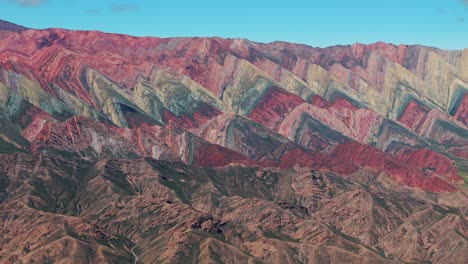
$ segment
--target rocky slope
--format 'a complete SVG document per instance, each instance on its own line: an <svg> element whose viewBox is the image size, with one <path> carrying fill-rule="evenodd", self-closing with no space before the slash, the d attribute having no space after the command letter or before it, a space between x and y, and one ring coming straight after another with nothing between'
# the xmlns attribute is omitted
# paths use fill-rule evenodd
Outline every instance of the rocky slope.
<svg viewBox="0 0 468 264"><path fill-rule="evenodd" d="M60 29L34 30L2 22L0 31L0 263L32 262L127 263L399 263L404 262L463 263L468 257L468 197L464 178L468 178L468 51L446 51L430 47L384 44L340 46L321 49L302 45L279 42L264 44L241 39L197 38L141 38L91 31L71 31Z"/></svg>

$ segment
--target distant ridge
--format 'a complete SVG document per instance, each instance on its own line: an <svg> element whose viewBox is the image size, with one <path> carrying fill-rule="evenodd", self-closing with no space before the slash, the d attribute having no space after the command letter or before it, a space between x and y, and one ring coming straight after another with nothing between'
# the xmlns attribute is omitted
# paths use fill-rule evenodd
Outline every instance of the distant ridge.
<svg viewBox="0 0 468 264"><path fill-rule="evenodd" d="M29 29L29 28L19 25L9 22L8 21L0 20L0 30L3 31L19 32L22 31Z"/></svg>

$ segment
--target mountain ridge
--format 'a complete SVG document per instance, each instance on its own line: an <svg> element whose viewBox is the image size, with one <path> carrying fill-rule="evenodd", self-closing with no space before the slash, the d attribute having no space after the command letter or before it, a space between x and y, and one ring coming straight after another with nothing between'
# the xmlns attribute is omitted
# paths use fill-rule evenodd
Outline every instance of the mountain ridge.
<svg viewBox="0 0 468 264"><path fill-rule="evenodd" d="M136 37L92 31L74 31L58 29L32 30L2 33L0 42L0 220L0 263L43 261L134 263L239 262L262 263L423 262L460 263L468 257L467 185L468 171L468 50L450 51L421 46L393 45L380 42L369 45L358 44L320 48L283 42L264 44L241 39L205 38L166 38Z"/></svg>
<svg viewBox="0 0 468 264"><path fill-rule="evenodd" d="M439 48L435 46L427 45L417 43L411 44L404 43L396 44L391 42L379 41L372 42L368 43L356 42L348 44L338 44L329 46L319 47L312 44L292 42L286 41L276 40L268 42L256 41L250 40L246 38L240 37L232 37L210 36L182 36L162 37L150 35L142 36L137 36L125 33L120 33L110 32L98 30L92 30L70 29L58 27L53 27L38 29L40 28L30 28L4 20L0 19L0 23L6 25L11 25L18 28L18 31L33 30L45 31L52 30L60 30L76 32L95 32L105 34L117 35L126 36L134 38L147 38L170 39L214 39L235 40L242 41L244 40L253 43L266 45L283 44L292 44L298 46L303 46L312 48L317 49L325 49L337 47L351 47L355 45L363 45L370 46L374 45L383 44L392 46L396 47L401 46L413 46L427 48L431 48L440 50L451 51L460 51L464 49L445 49Z"/></svg>

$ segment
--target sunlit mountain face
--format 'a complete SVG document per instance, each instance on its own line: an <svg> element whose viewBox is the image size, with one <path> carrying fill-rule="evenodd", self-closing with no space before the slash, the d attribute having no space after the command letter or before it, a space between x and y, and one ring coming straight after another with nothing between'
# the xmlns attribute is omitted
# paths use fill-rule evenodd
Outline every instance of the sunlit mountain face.
<svg viewBox="0 0 468 264"><path fill-rule="evenodd" d="M143 38L92 31L72 31L60 29L34 30L0 21L0 263L455 263L465 263L468 258L468 188L465 182L468 178L468 50L448 51L430 47L379 43L318 48L286 42L258 43L243 39L199 38Z"/></svg>

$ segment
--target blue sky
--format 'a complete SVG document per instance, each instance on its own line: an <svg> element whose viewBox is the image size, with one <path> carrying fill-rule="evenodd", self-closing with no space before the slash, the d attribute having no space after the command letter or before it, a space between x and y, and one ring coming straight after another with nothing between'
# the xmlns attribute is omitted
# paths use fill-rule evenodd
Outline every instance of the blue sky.
<svg viewBox="0 0 468 264"><path fill-rule="evenodd" d="M267 42L278 40L300 43L321 47L339 44L366 43L381 41L397 44L420 44L449 49L468 48L468 0L395 0L391 1L345 0L296 0L276 1L240 0L234 1L194 0L190 1L170 0L161 1L123 0L0 0L0 19L35 28L57 27L71 29L90 29L141 36L173 37L178 36L214 36L247 38L254 41Z"/></svg>

